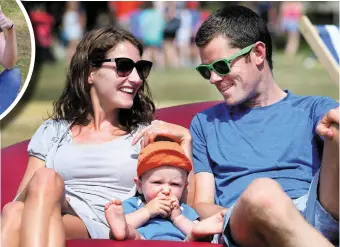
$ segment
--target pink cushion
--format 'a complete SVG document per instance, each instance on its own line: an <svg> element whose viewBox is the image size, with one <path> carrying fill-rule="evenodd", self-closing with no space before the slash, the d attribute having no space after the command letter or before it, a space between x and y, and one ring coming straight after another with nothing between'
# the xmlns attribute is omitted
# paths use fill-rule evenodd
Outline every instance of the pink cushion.
<svg viewBox="0 0 340 247"><path fill-rule="evenodd" d="M24 175L28 160L27 146L30 140L28 140L21 142L5 148L1 149L1 210L5 204L13 200L16 194L19 185Z"/></svg>
<svg viewBox="0 0 340 247"><path fill-rule="evenodd" d="M1 210L5 204L13 200L26 168L28 160L27 147L29 140L27 140L2 149L1 152ZM203 102L183 105L158 109L155 115L158 119L178 124L185 127L189 128L191 120L195 114L211 106L216 105L219 101L212 101L208 102ZM186 246L199 247L197 246L207 247L212 244L206 243L182 243L151 241L135 241L132 243L128 241L120 242L105 240L72 240L67 242L67 246L72 247L80 246L85 247L96 246L101 247L116 246L114 247L125 246L138 246L147 245L148 247L159 246L160 244L164 247L170 247L174 245L178 245L185 244Z"/></svg>

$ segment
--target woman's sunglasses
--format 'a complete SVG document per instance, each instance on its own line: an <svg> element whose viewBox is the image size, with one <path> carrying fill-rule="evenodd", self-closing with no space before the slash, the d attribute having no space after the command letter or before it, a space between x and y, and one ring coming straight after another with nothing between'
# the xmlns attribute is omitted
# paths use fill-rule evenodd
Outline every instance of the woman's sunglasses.
<svg viewBox="0 0 340 247"><path fill-rule="evenodd" d="M252 45L246 47L242 49L228 58L215 61L210 64L202 64L196 67L196 70L201 74L203 78L209 80L211 76L211 70L215 71L215 72L221 76L225 76L231 72L231 68L230 65L232 61L233 60L250 52L255 45L256 44L252 44Z"/></svg>
<svg viewBox="0 0 340 247"><path fill-rule="evenodd" d="M132 72L135 67L140 78L144 80L145 79L149 76L150 71L153 64L151 61L144 60L140 60L135 63L132 59L128 58L108 58L106 59L96 60L90 61L90 64L95 67L99 67L105 62L115 62L116 64L116 68L117 74L121 77L125 77L129 76Z"/></svg>

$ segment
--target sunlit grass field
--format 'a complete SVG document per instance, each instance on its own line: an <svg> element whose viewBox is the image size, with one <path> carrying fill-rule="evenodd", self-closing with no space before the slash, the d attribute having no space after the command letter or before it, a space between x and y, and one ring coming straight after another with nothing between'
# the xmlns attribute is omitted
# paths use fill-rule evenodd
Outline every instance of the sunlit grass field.
<svg viewBox="0 0 340 247"><path fill-rule="evenodd" d="M58 98L61 93L65 79L66 66L62 61L54 64L47 64L42 67L40 79L34 89L29 101L25 102L20 102L16 107L6 118L2 123L2 147L30 138L39 126L48 115L52 108L52 102ZM153 95L157 107L162 107L200 101L217 100L221 99L221 97L213 85L202 79L194 69L177 70L169 69L163 70L153 70L149 78L149 82ZM298 95L318 95L329 96L335 99L339 100L339 86L333 83L325 70L318 64L312 69L307 69L303 66L303 62L306 57L312 53L309 51L304 51L297 56L294 61L289 62L285 60L282 53L276 52L274 58L274 76L279 85L284 89L288 89ZM29 89L34 86L29 84Z"/></svg>
<svg viewBox="0 0 340 247"><path fill-rule="evenodd" d="M29 30L27 25L26 20L19 6L15 0L0 0L0 3L2 11L6 16L12 20L15 25L17 38L18 55L18 59L16 67L20 68L22 75L22 85L24 83L28 73L30 63L31 55L31 46ZM4 69L0 63L0 73Z"/></svg>

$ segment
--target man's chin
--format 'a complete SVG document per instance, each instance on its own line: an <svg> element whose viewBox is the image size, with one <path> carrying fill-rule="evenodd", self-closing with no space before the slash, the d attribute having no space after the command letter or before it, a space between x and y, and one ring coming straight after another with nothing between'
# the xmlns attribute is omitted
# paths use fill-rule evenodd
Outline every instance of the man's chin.
<svg viewBox="0 0 340 247"><path fill-rule="evenodd" d="M226 98L224 98L225 103L229 106L231 106L229 107L235 106L239 104L239 101L236 100L230 97Z"/></svg>

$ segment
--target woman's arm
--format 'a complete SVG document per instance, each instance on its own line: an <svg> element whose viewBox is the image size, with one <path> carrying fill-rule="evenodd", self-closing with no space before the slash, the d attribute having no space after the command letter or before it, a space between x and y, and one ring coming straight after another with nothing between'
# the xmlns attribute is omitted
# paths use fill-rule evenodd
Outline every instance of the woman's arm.
<svg viewBox="0 0 340 247"><path fill-rule="evenodd" d="M15 28L12 21L6 17L2 12L0 9L0 27L2 28L3 32L0 33L0 61L3 66L7 69L10 69L15 66L17 59L17 42ZM4 31L6 31L6 36L4 35Z"/></svg>
<svg viewBox="0 0 340 247"><path fill-rule="evenodd" d="M27 186L34 174L38 169L46 167L45 166L45 162L42 160L32 156L29 157L29 158L27 167L23 178L19 186L17 193L17 195L21 193ZM27 192L22 192L25 194L21 195L20 196L20 197L24 197L26 196L25 193Z"/></svg>

